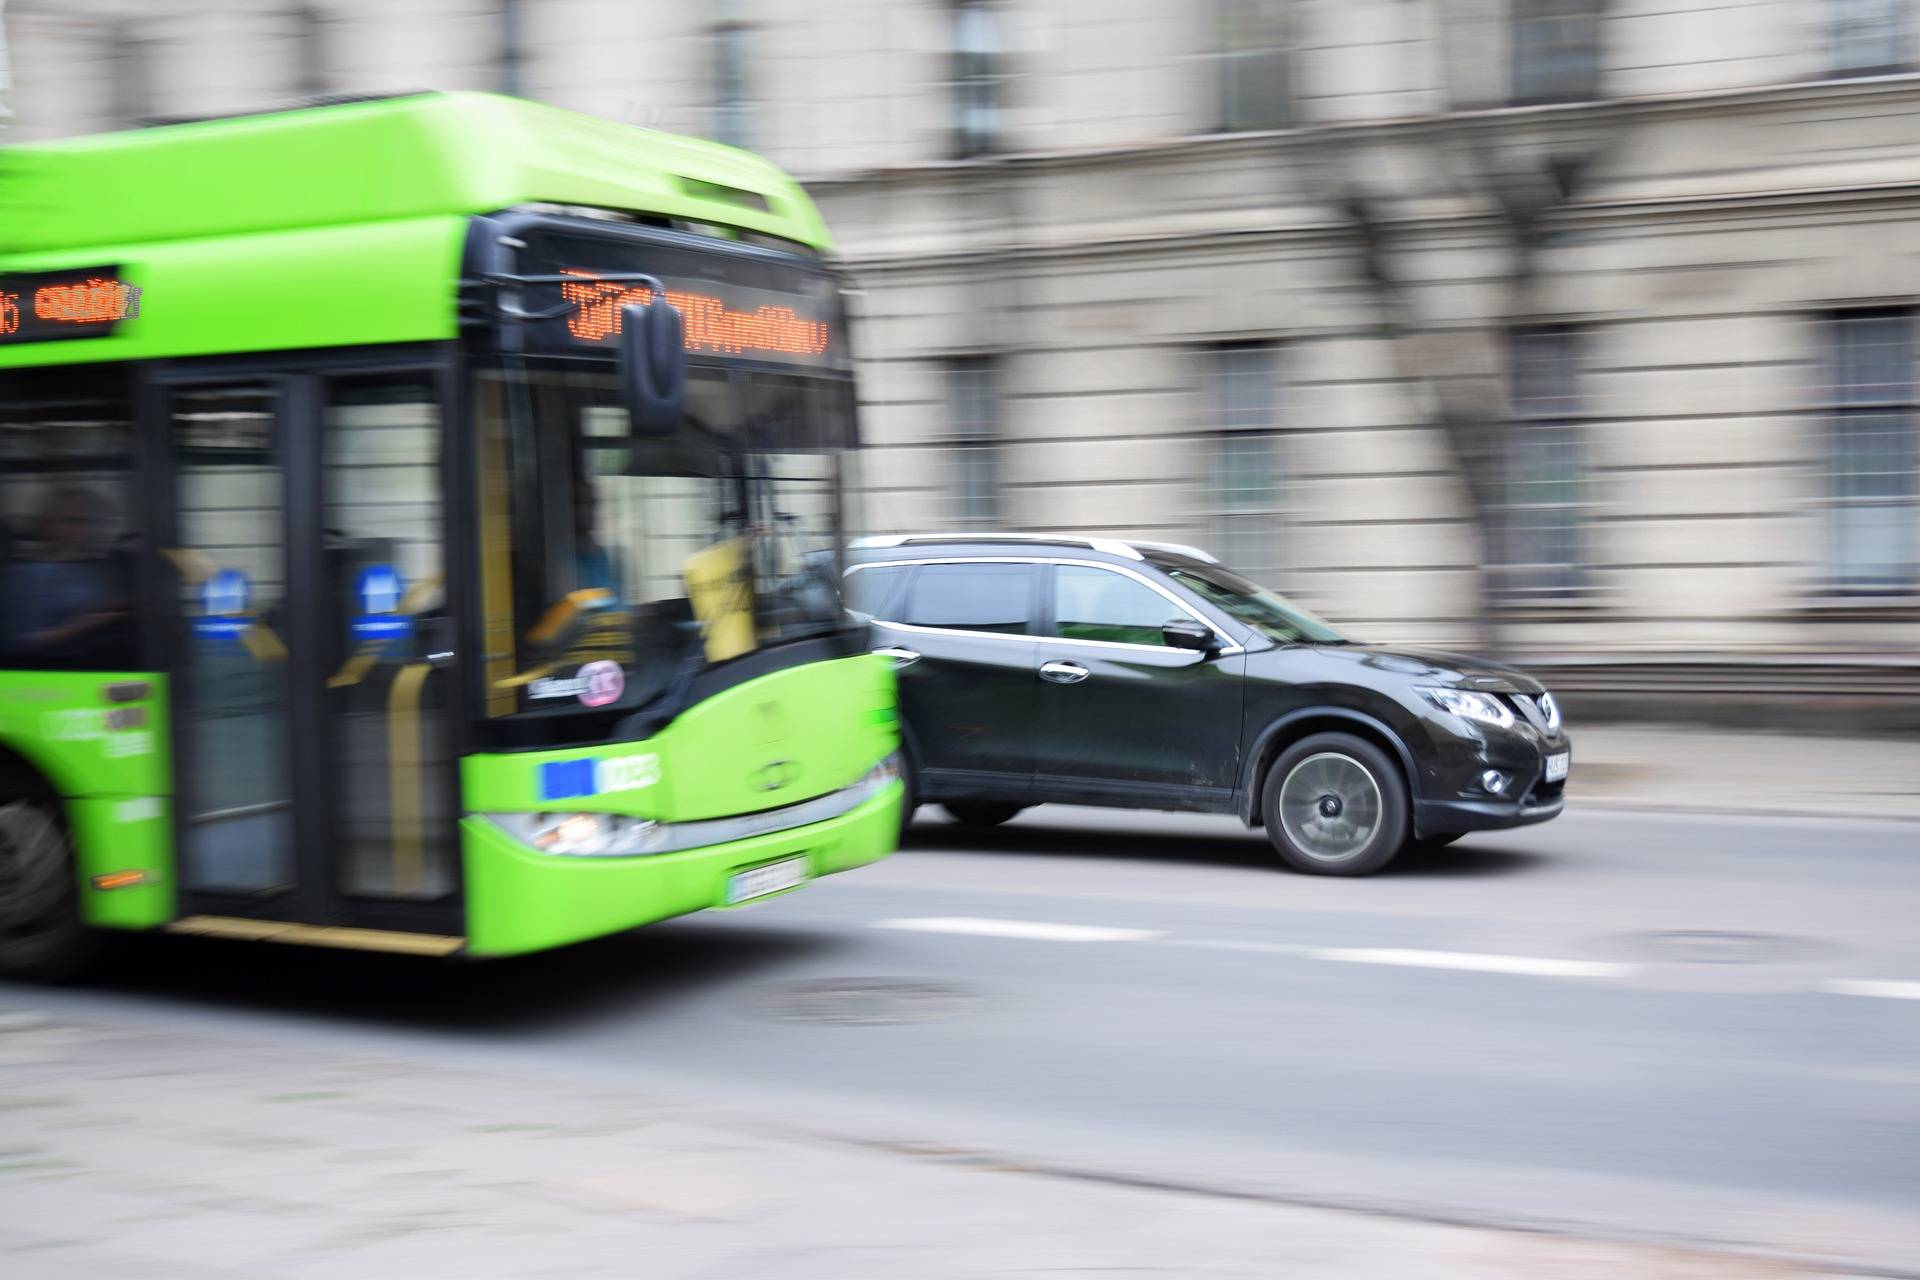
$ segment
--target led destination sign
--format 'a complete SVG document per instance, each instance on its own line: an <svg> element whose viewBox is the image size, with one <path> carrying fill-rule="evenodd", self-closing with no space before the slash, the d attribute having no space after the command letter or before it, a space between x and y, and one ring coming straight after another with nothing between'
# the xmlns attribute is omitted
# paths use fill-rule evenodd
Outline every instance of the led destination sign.
<svg viewBox="0 0 1920 1280"><path fill-rule="evenodd" d="M827 319L804 316L793 304L807 302L791 295L734 286L718 297L713 285L665 280L667 301L682 313L686 348L689 353L780 360L818 360L828 352L831 330ZM579 340L600 343L620 334L624 306L649 302L652 292L647 286L600 280L594 272L564 267L560 274L579 276L581 282L561 285L563 299L576 304L567 321L570 333Z"/></svg>
<svg viewBox="0 0 1920 1280"><path fill-rule="evenodd" d="M842 372L848 363L839 285L831 272L769 255L569 233L532 231L521 267L562 277L560 283L540 285L552 301L567 304L562 317L533 327L528 340L537 349L578 351L583 347L612 348L621 330L623 308L651 301L650 287L618 276L639 273L657 278L684 321L684 346L691 360L733 361ZM537 293L531 302L546 306Z"/></svg>
<svg viewBox="0 0 1920 1280"><path fill-rule="evenodd" d="M0 275L0 344L101 336L112 333L119 323L139 316L141 289L121 282L116 267L97 267L41 273Z"/></svg>

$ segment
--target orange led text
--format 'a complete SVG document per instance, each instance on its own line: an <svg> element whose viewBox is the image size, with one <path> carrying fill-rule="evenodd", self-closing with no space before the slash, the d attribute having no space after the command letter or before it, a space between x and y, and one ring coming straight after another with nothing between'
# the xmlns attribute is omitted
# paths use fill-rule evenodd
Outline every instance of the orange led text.
<svg viewBox="0 0 1920 1280"><path fill-rule="evenodd" d="M43 286L34 291L33 312L37 319L60 323L93 324L137 317L140 289L108 279L91 278L79 283Z"/></svg>
<svg viewBox="0 0 1920 1280"><path fill-rule="evenodd" d="M805 319L788 306L764 305L751 312L731 310L719 298L669 289L666 298L682 315L685 327L684 347L689 351L731 355L770 354L816 356L825 353L829 340L829 325ZM598 342L621 331L621 309L628 304L645 304L653 292L645 285L632 286L600 280L589 272L567 269L561 273L582 278L579 283L562 284L562 297L576 307L568 316L568 328L575 338Z"/></svg>

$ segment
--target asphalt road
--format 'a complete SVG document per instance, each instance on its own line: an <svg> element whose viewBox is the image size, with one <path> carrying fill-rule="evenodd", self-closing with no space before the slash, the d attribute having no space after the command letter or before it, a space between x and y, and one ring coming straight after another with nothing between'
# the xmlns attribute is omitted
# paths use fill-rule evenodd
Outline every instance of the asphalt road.
<svg viewBox="0 0 1920 1280"><path fill-rule="evenodd" d="M1442 1218L1748 1246L1920 1273L1920 825L1575 812L1542 829L1475 837L1362 882L1314 879L1277 871L1261 838L1219 819L1041 808L1000 829L970 832L924 816L896 859L751 908L697 917L524 962L464 966L180 939L144 941L124 956L124 976L89 990L0 989L0 1005L392 1052L430 1063L491 1060L566 1082L614 1077L792 1127L917 1152L978 1151L1075 1176L1373 1208Z"/></svg>

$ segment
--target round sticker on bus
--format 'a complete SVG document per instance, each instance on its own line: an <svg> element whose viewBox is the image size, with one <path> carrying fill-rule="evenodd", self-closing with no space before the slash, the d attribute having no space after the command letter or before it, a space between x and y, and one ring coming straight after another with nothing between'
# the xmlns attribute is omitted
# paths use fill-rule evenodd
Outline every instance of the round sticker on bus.
<svg viewBox="0 0 1920 1280"><path fill-rule="evenodd" d="M609 660L599 660L580 667L577 677L583 684L578 698L585 706L600 707L617 702L624 692L624 671L619 663Z"/></svg>

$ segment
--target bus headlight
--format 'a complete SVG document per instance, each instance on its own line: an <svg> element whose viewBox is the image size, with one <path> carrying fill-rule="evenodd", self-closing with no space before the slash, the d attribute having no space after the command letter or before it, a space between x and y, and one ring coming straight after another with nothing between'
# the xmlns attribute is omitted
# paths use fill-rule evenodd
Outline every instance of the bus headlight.
<svg viewBox="0 0 1920 1280"><path fill-rule="evenodd" d="M876 764L858 784L867 795L875 794L892 782L899 780L901 776L902 755L896 752Z"/></svg>
<svg viewBox="0 0 1920 1280"><path fill-rule="evenodd" d="M647 819L604 813L491 813L486 815L518 840L542 852L558 856L629 856L651 852L660 843L661 833L657 823Z"/></svg>

